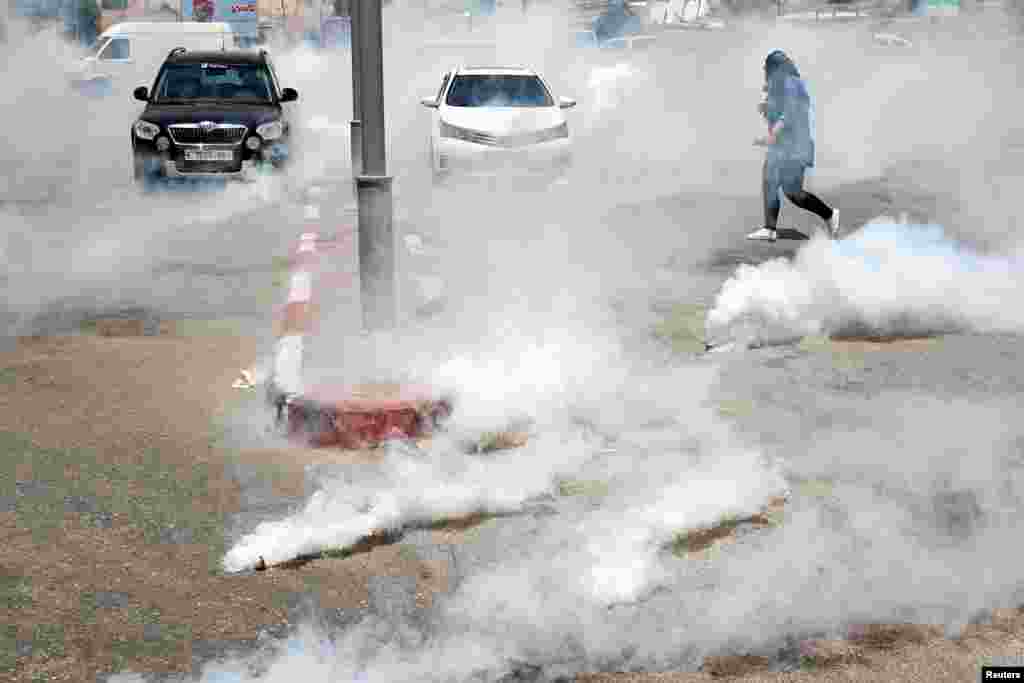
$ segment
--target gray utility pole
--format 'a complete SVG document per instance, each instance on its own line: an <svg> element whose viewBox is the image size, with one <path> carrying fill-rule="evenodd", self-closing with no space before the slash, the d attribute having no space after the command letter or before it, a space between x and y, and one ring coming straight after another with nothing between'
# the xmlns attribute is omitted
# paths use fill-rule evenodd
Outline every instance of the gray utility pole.
<svg viewBox="0 0 1024 683"><path fill-rule="evenodd" d="M359 248L361 295L364 330L388 330L394 328L397 314L396 303L395 250L393 229L392 178L387 176L383 81L382 0L359 0L355 33L359 35L358 56L358 89L361 109L362 155L361 173L357 177Z"/></svg>
<svg viewBox="0 0 1024 683"><path fill-rule="evenodd" d="M358 177L362 172L362 143L361 124L362 118L360 84L360 66L361 40L358 29L359 21L359 6L363 0L352 0L349 11L350 17L351 44L350 49L352 64L352 95L353 113L350 128L351 162L353 178Z"/></svg>

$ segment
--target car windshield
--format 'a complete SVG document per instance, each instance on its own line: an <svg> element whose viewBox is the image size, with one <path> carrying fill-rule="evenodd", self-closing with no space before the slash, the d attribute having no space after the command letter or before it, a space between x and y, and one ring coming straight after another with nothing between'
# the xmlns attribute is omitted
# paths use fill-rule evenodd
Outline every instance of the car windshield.
<svg viewBox="0 0 1024 683"><path fill-rule="evenodd" d="M455 77L447 95L446 105L456 107L546 107L553 106L553 101L545 86L538 77L521 75L460 75Z"/></svg>
<svg viewBox="0 0 1024 683"><path fill-rule="evenodd" d="M192 63L188 64L170 64L165 67L155 89L154 102L179 102L200 99L225 100L235 102L268 103L272 101L270 75L263 64L238 64Z"/></svg>

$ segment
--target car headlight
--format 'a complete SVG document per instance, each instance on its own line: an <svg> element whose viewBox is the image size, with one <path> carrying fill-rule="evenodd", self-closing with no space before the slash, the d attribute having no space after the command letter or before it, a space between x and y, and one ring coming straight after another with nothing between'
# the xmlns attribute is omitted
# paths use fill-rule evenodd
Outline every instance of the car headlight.
<svg viewBox="0 0 1024 683"><path fill-rule="evenodd" d="M273 121L261 125L256 128L256 133L265 140L274 140L282 137L284 130L282 123L279 121Z"/></svg>
<svg viewBox="0 0 1024 683"><path fill-rule="evenodd" d="M136 137L146 140L152 140L160 133L160 128L155 124L142 120L137 120L133 127Z"/></svg>
<svg viewBox="0 0 1024 683"><path fill-rule="evenodd" d="M479 142L472 135L469 130L452 125L444 121L441 121L439 131L441 138L452 138L472 142Z"/></svg>

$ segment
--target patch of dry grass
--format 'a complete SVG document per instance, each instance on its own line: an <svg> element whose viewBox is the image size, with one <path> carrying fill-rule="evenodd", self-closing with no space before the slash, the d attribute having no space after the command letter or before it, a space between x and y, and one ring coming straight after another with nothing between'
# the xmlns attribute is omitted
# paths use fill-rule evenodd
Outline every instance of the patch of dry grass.
<svg viewBox="0 0 1024 683"><path fill-rule="evenodd" d="M608 495L610 491L610 483L598 480L563 480L558 483L558 491L561 496L576 496L603 497Z"/></svg>
<svg viewBox="0 0 1024 683"><path fill-rule="evenodd" d="M705 322L707 310L703 304L678 303L673 305L663 319L654 326L653 333L656 338L667 342L675 353L702 353L705 349Z"/></svg>
<svg viewBox="0 0 1024 683"><path fill-rule="evenodd" d="M728 655L724 656L716 656L705 658L700 671L707 673L714 678L734 678L754 673L765 672L770 669L771 663L767 657L751 655Z"/></svg>
<svg viewBox="0 0 1024 683"><path fill-rule="evenodd" d="M714 525L681 531L670 544L670 550L678 557L691 557L697 554L712 551L719 545L735 541L736 529L743 524L750 524L759 529L767 529L776 527L783 523L785 504L784 498L771 498L758 513L747 517L732 516L724 518Z"/></svg>

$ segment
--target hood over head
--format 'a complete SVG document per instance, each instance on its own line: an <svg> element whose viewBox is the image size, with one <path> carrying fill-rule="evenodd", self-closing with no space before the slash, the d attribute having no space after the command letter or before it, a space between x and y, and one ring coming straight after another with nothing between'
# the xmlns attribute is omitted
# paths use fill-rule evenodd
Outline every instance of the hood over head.
<svg viewBox="0 0 1024 683"><path fill-rule="evenodd" d="M800 74L796 66L787 54L781 50L774 50L765 58L764 67L766 80L770 80L777 76L790 75L800 79Z"/></svg>

